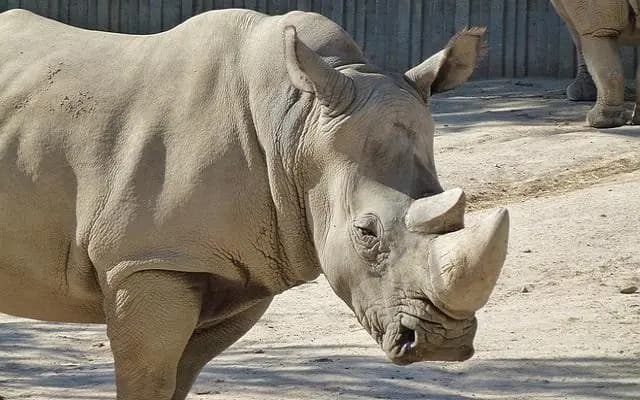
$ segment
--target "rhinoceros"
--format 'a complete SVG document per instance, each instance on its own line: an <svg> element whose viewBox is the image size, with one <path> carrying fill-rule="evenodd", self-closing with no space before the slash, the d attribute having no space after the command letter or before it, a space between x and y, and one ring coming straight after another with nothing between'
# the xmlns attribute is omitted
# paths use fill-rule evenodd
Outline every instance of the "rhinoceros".
<svg viewBox="0 0 640 400"><path fill-rule="evenodd" d="M264 313L275 294L323 275L394 364L433 360L465 360L472 356L477 311L485 304L497 280L506 255L509 225L507 209L498 209L471 227L464 227L465 197L461 189L443 190L436 174L433 151L434 123L427 106L431 95L458 87L471 76L481 52L483 28L461 30L443 50L403 74L385 72L368 63L356 43L338 25L315 13L292 12L282 16L268 16L244 9L203 13L164 33L146 37L80 30L18 9L0 14L0 312L34 319L86 323L105 323L114 359L118 399L184 399L203 366L246 333Z"/></svg>
<svg viewBox="0 0 640 400"><path fill-rule="evenodd" d="M554 7L567 26L578 51L578 73L576 79L567 89L567 97L571 100L581 101L596 99L596 105L587 113L587 124L597 128L608 128L621 126L627 123L624 107L625 95L624 70L619 51L622 46L629 45L635 46L640 45L640 0L550 0ZM640 64L636 76L636 103L631 123L640 125Z"/></svg>

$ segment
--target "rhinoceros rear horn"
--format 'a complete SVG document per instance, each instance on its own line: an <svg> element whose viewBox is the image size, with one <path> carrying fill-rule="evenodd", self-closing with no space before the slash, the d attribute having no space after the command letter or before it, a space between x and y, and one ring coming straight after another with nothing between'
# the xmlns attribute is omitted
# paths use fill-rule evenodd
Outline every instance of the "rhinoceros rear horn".
<svg viewBox="0 0 640 400"><path fill-rule="evenodd" d="M336 70L329 65L318 55L306 45L298 39L295 27L291 26L285 26L284 31L285 61L288 74L294 86L305 92L314 93L319 102L328 108L332 115L340 114L352 103L355 96L355 87L353 81L347 76Z"/></svg>
<svg viewBox="0 0 640 400"><path fill-rule="evenodd" d="M484 50L482 38L487 29L483 28L470 28L457 33L449 42L445 48L422 63L406 72L405 77L417 87L425 99L432 94L451 90L465 82L471 75L482 57Z"/></svg>

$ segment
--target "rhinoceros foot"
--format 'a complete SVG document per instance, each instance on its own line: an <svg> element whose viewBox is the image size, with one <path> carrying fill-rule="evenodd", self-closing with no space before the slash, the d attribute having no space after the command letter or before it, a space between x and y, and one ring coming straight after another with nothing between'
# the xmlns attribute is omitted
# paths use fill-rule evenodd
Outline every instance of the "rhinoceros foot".
<svg viewBox="0 0 640 400"><path fill-rule="evenodd" d="M633 115L631 120L631 124L634 125L640 125L640 104L636 104Z"/></svg>
<svg viewBox="0 0 640 400"><path fill-rule="evenodd" d="M623 105L617 106L609 106L600 104L596 104L596 106L587 113L587 124L592 127L601 129L618 127L626 124L626 119Z"/></svg>

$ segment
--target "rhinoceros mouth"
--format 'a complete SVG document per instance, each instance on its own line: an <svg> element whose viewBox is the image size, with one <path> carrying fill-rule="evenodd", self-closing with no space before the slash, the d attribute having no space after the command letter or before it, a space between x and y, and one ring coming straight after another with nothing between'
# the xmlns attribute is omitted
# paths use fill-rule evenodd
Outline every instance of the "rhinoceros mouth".
<svg viewBox="0 0 640 400"><path fill-rule="evenodd" d="M400 366L422 361L463 361L468 359L474 354L473 341L477 326L475 317L465 320L455 320L449 317L438 315L438 323L430 316L421 317L400 312L394 322L388 324L384 334L381 346L391 361Z"/></svg>

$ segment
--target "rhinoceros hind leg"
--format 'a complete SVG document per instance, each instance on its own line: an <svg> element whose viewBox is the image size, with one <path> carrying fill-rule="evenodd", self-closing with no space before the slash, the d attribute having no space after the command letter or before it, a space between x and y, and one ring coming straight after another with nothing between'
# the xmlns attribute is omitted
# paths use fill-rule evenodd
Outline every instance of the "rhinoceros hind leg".
<svg viewBox="0 0 640 400"><path fill-rule="evenodd" d="M198 329L192 335L182 355L178 368L177 380L175 393L172 400L184 400L201 370L208 362L235 342L247 332L260 318L266 310L271 302L271 297L258 304L229 319L210 327Z"/></svg>
<svg viewBox="0 0 640 400"><path fill-rule="evenodd" d="M635 125L640 125L640 65L639 65L637 70L636 77L636 102L634 111L631 123Z"/></svg>
<svg viewBox="0 0 640 400"><path fill-rule="evenodd" d="M567 88L566 92L568 100L573 101L595 101L597 98L597 89L595 84L590 74L586 73L579 74L571 84Z"/></svg>
<svg viewBox="0 0 640 400"><path fill-rule="evenodd" d="M610 128L624 125L626 121L624 110L624 72L616 37L605 37L583 36L581 40L585 61L597 88L598 95L595 107L587 115L587 125L598 128Z"/></svg>
<svg viewBox="0 0 640 400"><path fill-rule="evenodd" d="M174 395L178 363L183 352L197 324L201 307L203 289L188 274L159 270L149 270L134 273L115 288L111 288L105 295L105 313L107 317L107 333L110 340L115 363L117 400L170 400Z"/></svg>

